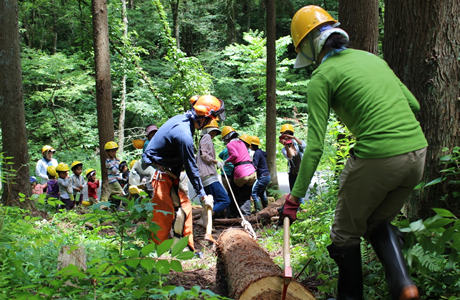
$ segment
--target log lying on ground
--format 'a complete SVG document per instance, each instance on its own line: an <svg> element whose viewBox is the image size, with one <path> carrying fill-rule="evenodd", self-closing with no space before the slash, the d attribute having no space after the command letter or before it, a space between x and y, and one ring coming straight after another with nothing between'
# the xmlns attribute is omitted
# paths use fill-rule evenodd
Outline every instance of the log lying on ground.
<svg viewBox="0 0 460 300"><path fill-rule="evenodd" d="M277 266L273 262L265 251L244 231L240 229L230 229L223 232L218 239L218 254L224 262L229 292L229 296L237 300L280 300L282 296L284 272ZM292 280L288 288L286 300L313 300L315 298L309 290L301 284Z"/></svg>
<svg viewBox="0 0 460 300"><path fill-rule="evenodd" d="M271 218L278 215L278 210L284 203L286 196L282 196L281 198L272 203L262 210L255 215L245 217L246 220L251 223L267 223L271 222ZM230 219L213 219L213 225L237 225L241 223L242 219L240 218L234 218Z"/></svg>

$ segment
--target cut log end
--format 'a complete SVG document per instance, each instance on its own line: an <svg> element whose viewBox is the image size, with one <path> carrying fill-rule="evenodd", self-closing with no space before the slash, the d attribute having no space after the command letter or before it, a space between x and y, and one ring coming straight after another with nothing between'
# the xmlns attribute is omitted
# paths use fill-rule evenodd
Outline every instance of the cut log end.
<svg viewBox="0 0 460 300"><path fill-rule="evenodd" d="M241 299L248 300L258 300L262 299L271 300L277 300L281 299L283 287L283 273L281 269L273 263L270 257L245 231L238 229L229 229L221 234L218 240L219 243L218 252L223 261L225 268L229 290L229 296L237 300ZM316 299L309 290L296 281L292 280L288 289L287 299L293 300L300 299Z"/></svg>
<svg viewBox="0 0 460 300"><path fill-rule="evenodd" d="M278 300L282 298L283 286L283 278L276 276L269 276L261 279L251 284L242 294L239 298L241 300L251 300L255 299L262 300ZM309 290L297 282L291 281L288 287L286 296L286 300L312 300L316 299Z"/></svg>

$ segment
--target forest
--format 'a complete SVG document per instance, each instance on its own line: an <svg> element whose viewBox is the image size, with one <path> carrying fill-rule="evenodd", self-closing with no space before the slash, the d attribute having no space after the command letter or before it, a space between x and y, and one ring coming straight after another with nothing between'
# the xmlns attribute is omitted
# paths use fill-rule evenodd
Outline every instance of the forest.
<svg viewBox="0 0 460 300"><path fill-rule="evenodd" d="M307 5L317 5L327 10L350 35L350 48L367 51L382 58L419 101L420 109L416 116L428 142L424 174L393 224L405 234L403 252L410 275L420 292L420 299L460 299L460 0L399 1L395 0L218 0L0 0L0 121L1 125L0 278L0 299L238 299L229 283L221 257L223 250L203 240L204 228L197 226L193 228L199 255L187 250L185 238L174 244L172 239L157 245L151 242L151 232L156 226L150 219L154 209L146 192L136 199L125 199L128 204L125 211L99 210L98 206L55 212L59 202L32 193L30 177L36 175L36 164L42 157L42 148L48 144L57 151L52 158L69 165L77 160L83 163L83 171L94 169L104 189L108 189L105 143L114 140L118 145L118 158L128 162L139 160L143 151L133 146L133 140L145 139L145 127L150 124L160 127L169 119L190 109L190 96L211 94L224 101L226 118L219 127L230 126L240 133L259 137L262 149L267 150L267 163L272 180L266 192L272 206L287 198L278 178L289 170L278 139L282 124L292 124L297 138L308 140L308 97L306 90L317 64L298 69L292 68L297 54L291 38L291 21L296 11ZM331 244L330 233L337 201L339 177L357 139L332 112L327 126L323 153L316 173L317 183L312 186L290 229L290 247L292 270L296 281L309 289L312 299L328 299L337 295L338 269L326 247ZM383 268L369 243L363 239L361 247L365 299L391 299ZM283 250L283 228L269 218L251 223L258 237L257 242L277 268L284 271ZM218 137L213 140L217 154L226 148L222 139ZM216 225L212 235L217 239L228 226ZM69 266L61 266L64 256L78 257Z"/></svg>

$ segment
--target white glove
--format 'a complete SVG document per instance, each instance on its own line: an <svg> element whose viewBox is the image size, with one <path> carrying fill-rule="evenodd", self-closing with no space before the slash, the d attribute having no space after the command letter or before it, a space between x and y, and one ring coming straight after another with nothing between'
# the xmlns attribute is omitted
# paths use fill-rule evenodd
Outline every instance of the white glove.
<svg viewBox="0 0 460 300"><path fill-rule="evenodd" d="M212 195L207 195L203 197L202 202L203 208L207 210L208 209L213 210L214 200Z"/></svg>
<svg viewBox="0 0 460 300"><path fill-rule="evenodd" d="M224 162L222 161L218 161L216 165L218 169L223 169L224 166Z"/></svg>

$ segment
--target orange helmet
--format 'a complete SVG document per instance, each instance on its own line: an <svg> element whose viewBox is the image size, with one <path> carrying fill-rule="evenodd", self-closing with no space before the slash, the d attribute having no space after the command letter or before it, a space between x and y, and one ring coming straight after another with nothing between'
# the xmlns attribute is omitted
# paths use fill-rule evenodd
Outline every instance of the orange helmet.
<svg viewBox="0 0 460 300"><path fill-rule="evenodd" d="M225 121L225 110L223 101L211 95L205 95L199 96L197 95L190 98L190 102L192 105L193 110L195 114L198 118L203 117L209 117L212 119Z"/></svg>

